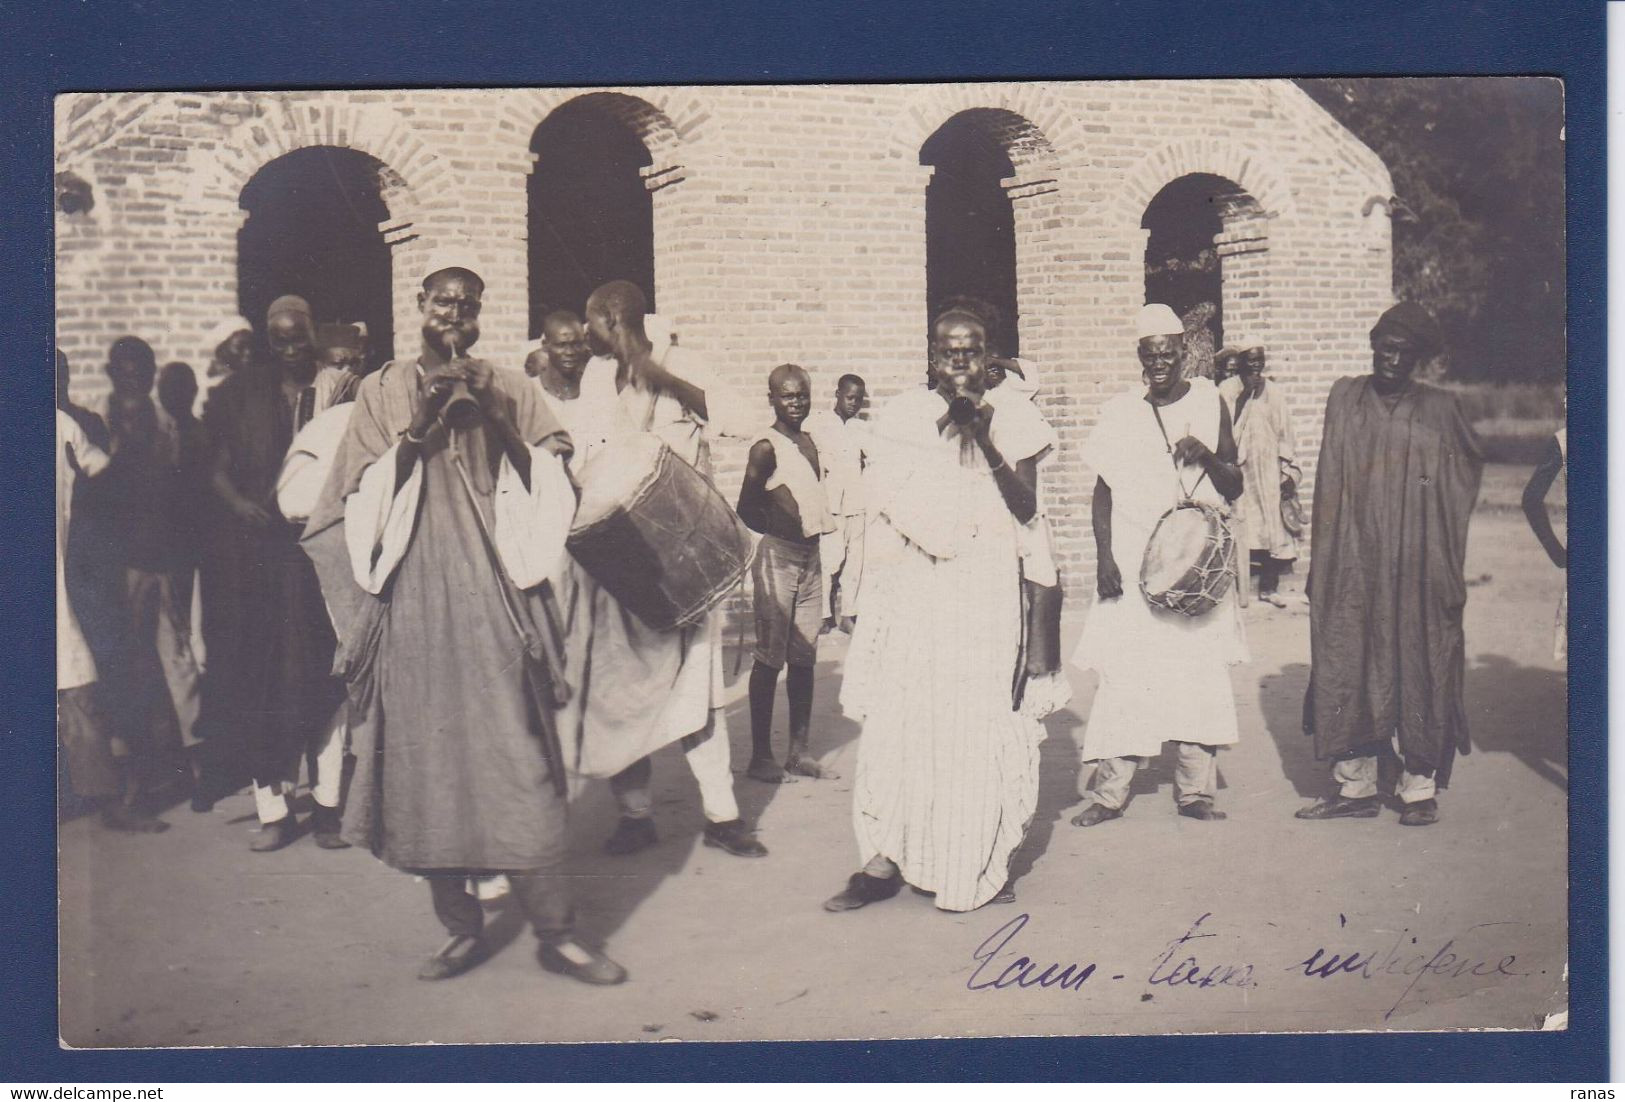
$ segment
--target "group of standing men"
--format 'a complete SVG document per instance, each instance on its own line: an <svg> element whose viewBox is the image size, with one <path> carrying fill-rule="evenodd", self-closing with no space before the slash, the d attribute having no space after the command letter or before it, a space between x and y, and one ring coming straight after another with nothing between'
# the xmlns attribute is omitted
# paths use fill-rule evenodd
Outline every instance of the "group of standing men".
<svg viewBox="0 0 1625 1102"><path fill-rule="evenodd" d="M486 285L478 257L442 253L423 267L419 352L366 376L319 363L318 331L303 300L280 298L266 315L266 362L237 364L208 395L203 472L218 518L200 570L215 724L245 747L263 827L254 849L278 849L297 836L288 797L302 760L313 762L318 841L365 846L392 866L423 877L450 939L423 964L425 980L460 975L487 954L474 880L501 873L536 930L542 966L597 985L623 981L625 970L575 933L565 858L567 805L582 777L607 777L621 816L604 849L623 855L654 845L650 753L677 741L702 795L705 844L745 858L766 855L735 802L724 711L721 611L678 631L655 631L627 609L565 551L584 467L601 450L645 432L709 478L711 437L731 420L702 356L651 329L642 291L621 281L597 289L584 314L551 313L525 377L472 357ZM1014 899L1009 863L1036 811L1041 720L1069 696L1059 654L1059 587L1039 476L1058 439L1035 405L1037 365L989 355L987 319L955 307L933 319L930 385L893 397L868 421L864 380L843 375L831 414L811 418L811 376L789 363L767 377L773 427L754 433L737 512L760 537L753 561L756 614L748 777L767 784L833 776L809 746L816 639L829 629L851 633L840 704L861 726L852 816L862 866L825 908L846 911L893 896L905 883L954 912ZM1439 341L1430 316L1401 303L1372 329L1373 374L1336 383L1329 402L1314 504L1313 670L1304 721L1339 788L1299 818L1377 816L1379 763L1397 739L1403 824L1433 823L1455 751L1468 747L1462 700L1465 535L1482 460L1454 399L1411 378ZM1282 507L1300 477L1283 411L1257 359L1228 390L1181 374L1183 326L1167 306L1148 305L1138 318L1143 385L1105 403L1084 450L1092 472L1098 594L1074 660L1101 675L1082 750L1093 776L1074 824L1091 827L1121 816L1136 767L1174 740L1178 814L1218 821L1216 751L1239 737L1228 668L1247 656L1235 592L1203 618L1156 609L1123 576L1135 572L1163 512L1188 499L1235 513L1247 548L1261 553L1264 595L1293 547ZM58 415L70 475L91 477L106 460ZM787 668L790 742L782 767L770 745L776 683ZM346 746L356 762L340 829L338 784ZM217 345L222 356L252 339L244 322Z"/></svg>

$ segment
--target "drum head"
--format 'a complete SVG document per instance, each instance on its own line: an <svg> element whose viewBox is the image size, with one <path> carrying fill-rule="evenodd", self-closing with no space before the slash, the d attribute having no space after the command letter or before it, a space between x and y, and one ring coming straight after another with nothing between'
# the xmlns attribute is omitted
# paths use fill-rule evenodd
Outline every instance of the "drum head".
<svg viewBox="0 0 1625 1102"><path fill-rule="evenodd" d="M1190 571L1202 561L1211 532L1207 517L1202 510L1194 508L1179 508L1164 516L1154 531L1146 551L1142 574L1142 580L1146 590L1152 593L1165 593L1181 585Z"/></svg>
<svg viewBox="0 0 1625 1102"><path fill-rule="evenodd" d="M639 433L612 440L597 450L577 475L582 490L573 527L580 528L590 525L635 500L640 489L655 472L663 445L659 438L650 433Z"/></svg>

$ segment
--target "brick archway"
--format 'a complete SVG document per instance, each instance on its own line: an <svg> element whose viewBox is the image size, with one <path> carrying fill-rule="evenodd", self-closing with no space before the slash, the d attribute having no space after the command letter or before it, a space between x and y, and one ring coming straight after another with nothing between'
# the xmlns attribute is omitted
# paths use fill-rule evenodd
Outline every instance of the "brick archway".
<svg viewBox="0 0 1625 1102"><path fill-rule="evenodd" d="M675 246L693 219L684 215L691 207L690 190L679 186L689 177L693 144L703 136L710 116L702 101L691 92L658 89L575 91L532 89L504 96L497 124L514 139L500 167L528 200L538 161L532 142L540 126L565 108L595 116L640 142L649 154L649 163L638 170L649 195L653 268L652 291L664 310L672 283ZM526 269L527 300L538 293L528 262ZM529 215L522 249L531 256Z"/></svg>
<svg viewBox="0 0 1625 1102"><path fill-rule="evenodd" d="M1032 85L978 84L918 85L890 128L892 156L913 158L921 146L953 117L972 110L1000 117L996 127L1003 131L1007 150L1021 180L1038 180L1047 174L1051 183L1063 160L1057 151L1081 149L1084 138L1072 113L1044 87Z"/></svg>
<svg viewBox="0 0 1625 1102"><path fill-rule="evenodd" d="M198 214L225 204L235 211L242 189L265 165L294 150L317 146L351 149L368 155L385 166L380 175L380 192L391 216L379 229L393 246L406 241L424 214L421 196L433 193L436 184L450 177L438 154L412 132L407 120L392 108L379 104L347 104L339 106L310 103L284 102L240 123L215 147L193 149L187 167L187 177L192 183L180 204Z"/></svg>
<svg viewBox="0 0 1625 1102"><path fill-rule="evenodd" d="M1066 195L1060 185L1062 156L1057 152L1073 129L1072 118L1041 89L996 85L957 85L921 88L893 131L893 152L918 162L923 149L935 136L956 125L969 126L1004 153L1013 168L1012 175L999 181L1010 204L1015 242L1015 311L1023 357L1057 363L1061 354L1063 276L1054 258L1060 250L1067 205L1077 197ZM920 188L927 188L935 169L921 165ZM932 304L921 303L922 316Z"/></svg>
<svg viewBox="0 0 1625 1102"><path fill-rule="evenodd" d="M634 91L607 89L584 93L532 88L521 93L504 96L498 124L514 135L509 170L528 176L534 164L529 145L535 129L545 118L568 103L589 102L641 140L649 151L653 162L644 176L651 191L658 191L681 181L687 173L680 152L703 134L710 116L698 98L691 93L649 88Z"/></svg>
<svg viewBox="0 0 1625 1102"><path fill-rule="evenodd" d="M1132 219L1135 225L1150 201L1169 183L1181 177L1194 174L1209 174L1226 178L1257 201L1262 217L1269 219L1291 214L1295 206L1291 190L1263 152L1238 143L1210 138L1196 138L1169 144L1148 154L1124 174L1121 188L1116 189L1119 221Z"/></svg>
<svg viewBox="0 0 1625 1102"><path fill-rule="evenodd" d="M1271 247L1271 223L1283 215L1291 216L1295 205L1291 190L1263 153L1240 143L1201 137L1170 144L1145 155L1124 177L1124 184L1117 192L1113 221L1119 225L1140 227L1147 208L1172 182L1193 176L1217 176L1236 190L1223 198L1218 213L1222 228L1214 241L1220 268L1221 308L1226 334L1250 341L1268 342L1274 305L1279 297L1274 278L1275 259ZM1141 257L1150 231L1141 229Z"/></svg>

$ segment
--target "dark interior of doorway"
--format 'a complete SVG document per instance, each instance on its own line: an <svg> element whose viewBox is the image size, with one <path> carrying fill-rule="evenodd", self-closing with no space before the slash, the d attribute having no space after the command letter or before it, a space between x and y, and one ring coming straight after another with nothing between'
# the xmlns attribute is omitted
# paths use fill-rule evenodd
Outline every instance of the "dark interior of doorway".
<svg viewBox="0 0 1625 1102"><path fill-rule="evenodd" d="M586 104L567 104L550 114L535 131L531 149L538 157L528 185L530 336L540 337L542 320L551 311L562 308L581 313L590 292L611 280L628 280L640 286L654 310L653 204L641 170L653 164L645 144L621 122Z"/></svg>
<svg viewBox="0 0 1625 1102"><path fill-rule="evenodd" d="M1145 301L1166 303L1183 318L1200 303L1212 304L1210 325L1215 346L1222 344L1223 332L1221 267L1214 240L1222 231L1221 203L1239 191L1233 183L1217 175L1197 173L1177 178L1164 187L1147 206L1141 225L1148 233L1145 260Z"/></svg>
<svg viewBox="0 0 1625 1102"><path fill-rule="evenodd" d="M239 234L239 309L260 330L267 306L280 295L295 294L309 301L316 322L364 322L368 330L369 368L375 368L394 355L390 249L379 228L390 216L380 193L381 162L359 151L323 146L295 150L267 164L244 186L239 203L249 214Z"/></svg>
<svg viewBox="0 0 1625 1102"><path fill-rule="evenodd" d="M1003 146L969 120L953 119L934 133L921 148L920 163L934 167L926 192L927 278L927 305L932 315L954 299L967 298L992 306L989 344L996 354L1016 357L1020 351L1014 211L1002 182L1016 172Z"/></svg>

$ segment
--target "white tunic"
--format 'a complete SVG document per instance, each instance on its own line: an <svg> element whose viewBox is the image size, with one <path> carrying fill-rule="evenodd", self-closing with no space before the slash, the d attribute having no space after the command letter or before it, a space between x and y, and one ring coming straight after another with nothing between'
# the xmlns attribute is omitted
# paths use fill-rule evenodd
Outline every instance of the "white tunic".
<svg viewBox="0 0 1625 1102"><path fill-rule="evenodd" d="M607 777L675 740L701 731L726 700L722 646L722 609L715 610L694 628L660 633L643 625L573 561L558 595L566 622L568 669L592 674L560 721L566 749L576 755L572 771L584 776ZM542 392L576 447L570 465L576 473L599 446L622 435L650 431L703 474L710 475L708 431L720 431L719 419L732 426L733 410L700 356L691 350L669 346L656 356L677 376L705 390L709 419L702 419L666 392L653 393L630 386L617 391L615 360L596 356L584 367L577 399L566 401Z"/></svg>
<svg viewBox="0 0 1625 1102"><path fill-rule="evenodd" d="M812 435L819 453L830 512L837 516L861 515L864 511L862 484L863 458L871 424L856 417L844 421L832 412L824 411L810 416L804 426L805 431Z"/></svg>
<svg viewBox="0 0 1625 1102"><path fill-rule="evenodd" d="M1139 591L1139 576L1147 544L1160 517L1185 496L1223 508L1224 500L1197 466L1176 470L1167 448L1189 434L1216 450L1220 424L1220 397L1211 381L1197 378L1182 399L1160 408L1167 443L1142 387L1107 400L1085 445L1084 461L1112 490L1111 551L1122 576L1123 597L1095 600L1073 659L1079 667L1098 671L1100 683L1084 733L1082 759L1157 755L1165 739L1228 746L1238 740L1237 720L1228 666L1246 661L1247 653L1234 586L1219 607L1200 617L1188 617L1151 606Z"/></svg>

